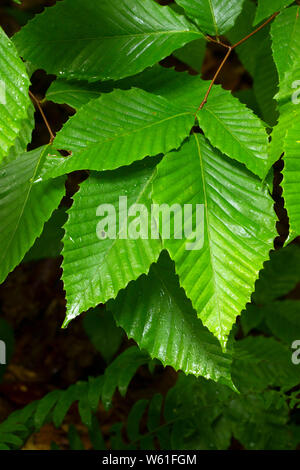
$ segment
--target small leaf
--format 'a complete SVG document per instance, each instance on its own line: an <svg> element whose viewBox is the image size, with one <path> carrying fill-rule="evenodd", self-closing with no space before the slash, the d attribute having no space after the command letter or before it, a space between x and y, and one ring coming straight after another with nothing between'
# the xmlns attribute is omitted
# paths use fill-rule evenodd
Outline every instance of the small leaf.
<svg viewBox="0 0 300 470"><path fill-rule="evenodd" d="M254 26L255 25L259 23L263 20L272 15L272 14L281 10L293 3L293 0L274 0L271 2L267 0L258 0L258 5L256 15L254 22Z"/></svg>
<svg viewBox="0 0 300 470"><path fill-rule="evenodd" d="M268 164L268 157L267 150L268 140L266 131L262 123L256 115L236 98L221 88L215 87L208 99L207 104L197 112L198 121L206 137L210 140L211 144L231 158L235 159L247 166L247 168L260 177L263 178L269 169Z"/></svg>
<svg viewBox="0 0 300 470"><path fill-rule="evenodd" d="M176 3L185 9L187 16L196 21L197 24L203 32L216 36L222 35L232 27L236 19L241 12L243 5L243 0L176 0Z"/></svg>

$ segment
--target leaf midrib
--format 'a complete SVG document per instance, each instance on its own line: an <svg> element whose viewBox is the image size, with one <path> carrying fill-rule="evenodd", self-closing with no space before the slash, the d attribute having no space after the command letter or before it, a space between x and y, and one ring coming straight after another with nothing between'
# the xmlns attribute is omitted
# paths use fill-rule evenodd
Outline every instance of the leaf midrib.
<svg viewBox="0 0 300 470"><path fill-rule="evenodd" d="M216 300L218 316L220 329L220 336L223 340L223 326L221 320L220 311L221 311L217 292L218 292L216 284L215 273L214 260L214 256L212 253L211 241L209 227L208 200L206 186L206 181L204 173L204 168L202 155L200 145L198 138L196 134L194 134L195 139L198 151L199 158L200 162L201 173L203 184L203 192L204 196L205 208L207 228L208 243L213 275L214 295Z"/></svg>
<svg viewBox="0 0 300 470"><path fill-rule="evenodd" d="M161 120L152 123L136 129L135 128L130 131L123 134L117 133L111 137L104 140L100 140L78 150L74 150L70 147L63 147L64 149L73 151L75 154L68 158L64 158L61 162L57 164L53 170L49 170L49 175L57 175L57 170L63 167L75 159L78 159L80 155L95 149L97 146L101 145L118 140L119 139L129 137L137 133L142 132L146 129L157 126L161 126L164 122L181 117L186 116L192 116L192 112L187 111L186 112L173 115ZM59 146L60 144L55 143Z"/></svg>
<svg viewBox="0 0 300 470"><path fill-rule="evenodd" d="M288 44L288 48L290 51L291 47L292 39L294 38L297 24L299 20L299 8L298 6L296 16L294 21L293 28L292 32L289 38Z"/></svg>
<svg viewBox="0 0 300 470"><path fill-rule="evenodd" d="M217 37L219 34L218 28L215 15L214 12L213 6L212 4L212 0L208 0L210 9L211 10L211 14L215 30L216 34Z"/></svg>
<svg viewBox="0 0 300 470"><path fill-rule="evenodd" d="M57 39L55 40L39 39L39 43L53 44L58 43L66 43L78 41L95 41L111 39L116 39L129 38L149 36L157 35L157 36L173 34L188 34L186 33L196 34L202 37L205 37L201 31L195 29L187 30L167 30L163 31L147 32L130 34L126 34L120 35L120 34L112 36L98 36L94 37L76 38Z"/></svg>

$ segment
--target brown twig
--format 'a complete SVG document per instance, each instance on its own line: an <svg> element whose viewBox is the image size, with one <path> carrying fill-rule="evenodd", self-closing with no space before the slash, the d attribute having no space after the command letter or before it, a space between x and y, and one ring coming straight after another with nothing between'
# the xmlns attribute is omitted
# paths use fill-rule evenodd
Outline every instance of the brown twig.
<svg viewBox="0 0 300 470"><path fill-rule="evenodd" d="M48 130L50 136L50 140L49 143L51 144L54 140L55 136L51 128L43 110L40 102L36 96L29 90L29 94L31 98L36 105L41 115Z"/></svg>
<svg viewBox="0 0 300 470"><path fill-rule="evenodd" d="M207 101L207 99L216 80L220 72L228 58L231 53L232 49L233 48L229 47L225 57L224 58L213 78L208 89L202 102L197 110L196 114L197 114L199 110L203 108Z"/></svg>
<svg viewBox="0 0 300 470"><path fill-rule="evenodd" d="M221 41L214 38L208 35L205 36L207 37L204 37L208 40L207 41L215 43L220 45L226 48L232 47L230 46L229 45L222 42Z"/></svg>
<svg viewBox="0 0 300 470"><path fill-rule="evenodd" d="M280 12L277 12L272 15L272 16L256 29L244 38L242 39L232 46L232 50L233 49L237 47L246 41L251 37L262 29L274 19L279 13Z"/></svg>
<svg viewBox="0 0 300 470"><path fill-rule="evenodd" d="M280 13L276 12L261 25L245 37L236 43L234 45L230 46L222 42L216 40L210 36L206 36L209 41L220 44L221 45L228 49L226 54L222 62L214 76L207 91L203 100L197 110L196 115L200 109L202 109L207 102L208 97L214 84L227 60L233 49L234 49L246 41L267 25L269 23Z"/></svg>

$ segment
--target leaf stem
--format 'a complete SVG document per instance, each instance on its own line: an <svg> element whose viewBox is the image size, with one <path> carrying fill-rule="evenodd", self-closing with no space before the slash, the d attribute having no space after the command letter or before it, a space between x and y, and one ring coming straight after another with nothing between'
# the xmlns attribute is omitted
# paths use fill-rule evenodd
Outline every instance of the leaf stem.
<svg viewBox="0 0 300 470"><path fill-rule="evenodd" d="M229 48L230 46L221 41L214 38L209 35L206 35L205 39L206 38L208 42L212 42L220 45L226 48Z"/></svg>
<svg viewBox="0 0 300 470"><path fill-rule="evenodd" d="M198 111L203 108L207 101L207 99L216 80L219 74L222 69L228 58L231 53L232 49L231 47L228 47L228 50L223 60L213 78L208 89L202 102L197 110L196 115Z"/></svg>
<svg viewBox="0 0 300 470"><path fill-rule="evenodd" d="M232 46L232 50L233 49L237 47L246 41L251 37L262 29L274 19L279 13L280 12L276 12L261 25L256 29L245 37Z"/></svg>
<svg viewBox="0 0 300 470"><path fill-rule="evenodd" d="M214 76L208 89L205 95L203 100L197 110L196 115L200 109L202 109L207 102L208 97L214 84L231 53L233 49L234 49L245 42L272 21L280 12L276 12L257 28L245 37L236 43L234 45L230 46L213 38L209 36L206 36L209 41L220 44L228 50L222 62Z"/></svg>
<svg viewBox="0 0 300 470"><path fill-rule="evenodd" d="M31 98L36 105L41 115L48 130L50 136L50 140L49 142L51 145L54 140L55 136L51 128L43 110L40 102L36 96L29 90L29 94Z"/></svg>

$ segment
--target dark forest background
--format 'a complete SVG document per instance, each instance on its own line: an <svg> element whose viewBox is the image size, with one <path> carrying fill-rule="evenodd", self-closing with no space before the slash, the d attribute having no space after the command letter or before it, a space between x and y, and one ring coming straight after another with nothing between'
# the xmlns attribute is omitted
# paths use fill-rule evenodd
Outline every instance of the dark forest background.
<svg viewBox="0 0 300 470"><path fill-rule="evenodd" d="M98 375L104 372L106 365L106 360L92 344L84 327L84 315L72 322L66 330L61 329L65 313L65 304L60 265L61 259L48 259L25 262L11 273L5 283L0 286L0 319L4 318L14 330L14 343L13 354L0 383L0 422L16 409L22 408L34 400L42 398L46 393L57 388L64 389L79 380L86 380L89 375ZM100 407L98 414L104 436L108 439L110 426L116 422L125 421L131 407L140 398L151 398L157 391L164 394L176 383L177 375L171 368L157 368L153 376L146 367L141 367L130 386L125 399L116 393L113 403L113 408L108 412ZM44 426L39 433L33 435L24 446L28 449L49 449L53 440L62 448L68 448L67 431L71 423L76 427L87 449L90 445L87 430L80 420L76 406L73 406L62 428L57 429L51 424ZM45 6L53 5L55 1L31 0L23 0L21 7L9 0L0 0L0 25L10 37L36 13L41 12ZM245 90L252 87L252 79L243 67L234 53L223 69L218 81L226 88L234 91ZM278 163L275 169L275 185L274 196L276 203L276 209L280 219L278 226L279 237L276 241L276 247L281 247L289 228L281 197L280 181L282 165ZM57 132L72 113L71 108L45 101L43 108L52 129ZM224 49L215 44L210 43L207 48L202 73L205 79L211 79L224 56ZM32 76L32 92L41 100L54 77L47 75L44 71L38 70ZM49 142L49 134L41 116L37 109L35 116L36 124L30 148L35 148ZM67 185L67 196L62 203L67 207L71 204L71 196L84 176L79 173L68 178ZM179 71L188 70L192 74L197 73L173 57L169 57L161 64L167 67L175 67ZM120 338L119 352L127 348L130 343L124 335ZM300 299L300 291L297 287L290 297ZM233 441L232 448L239 448L239 444Z"/></svg>

